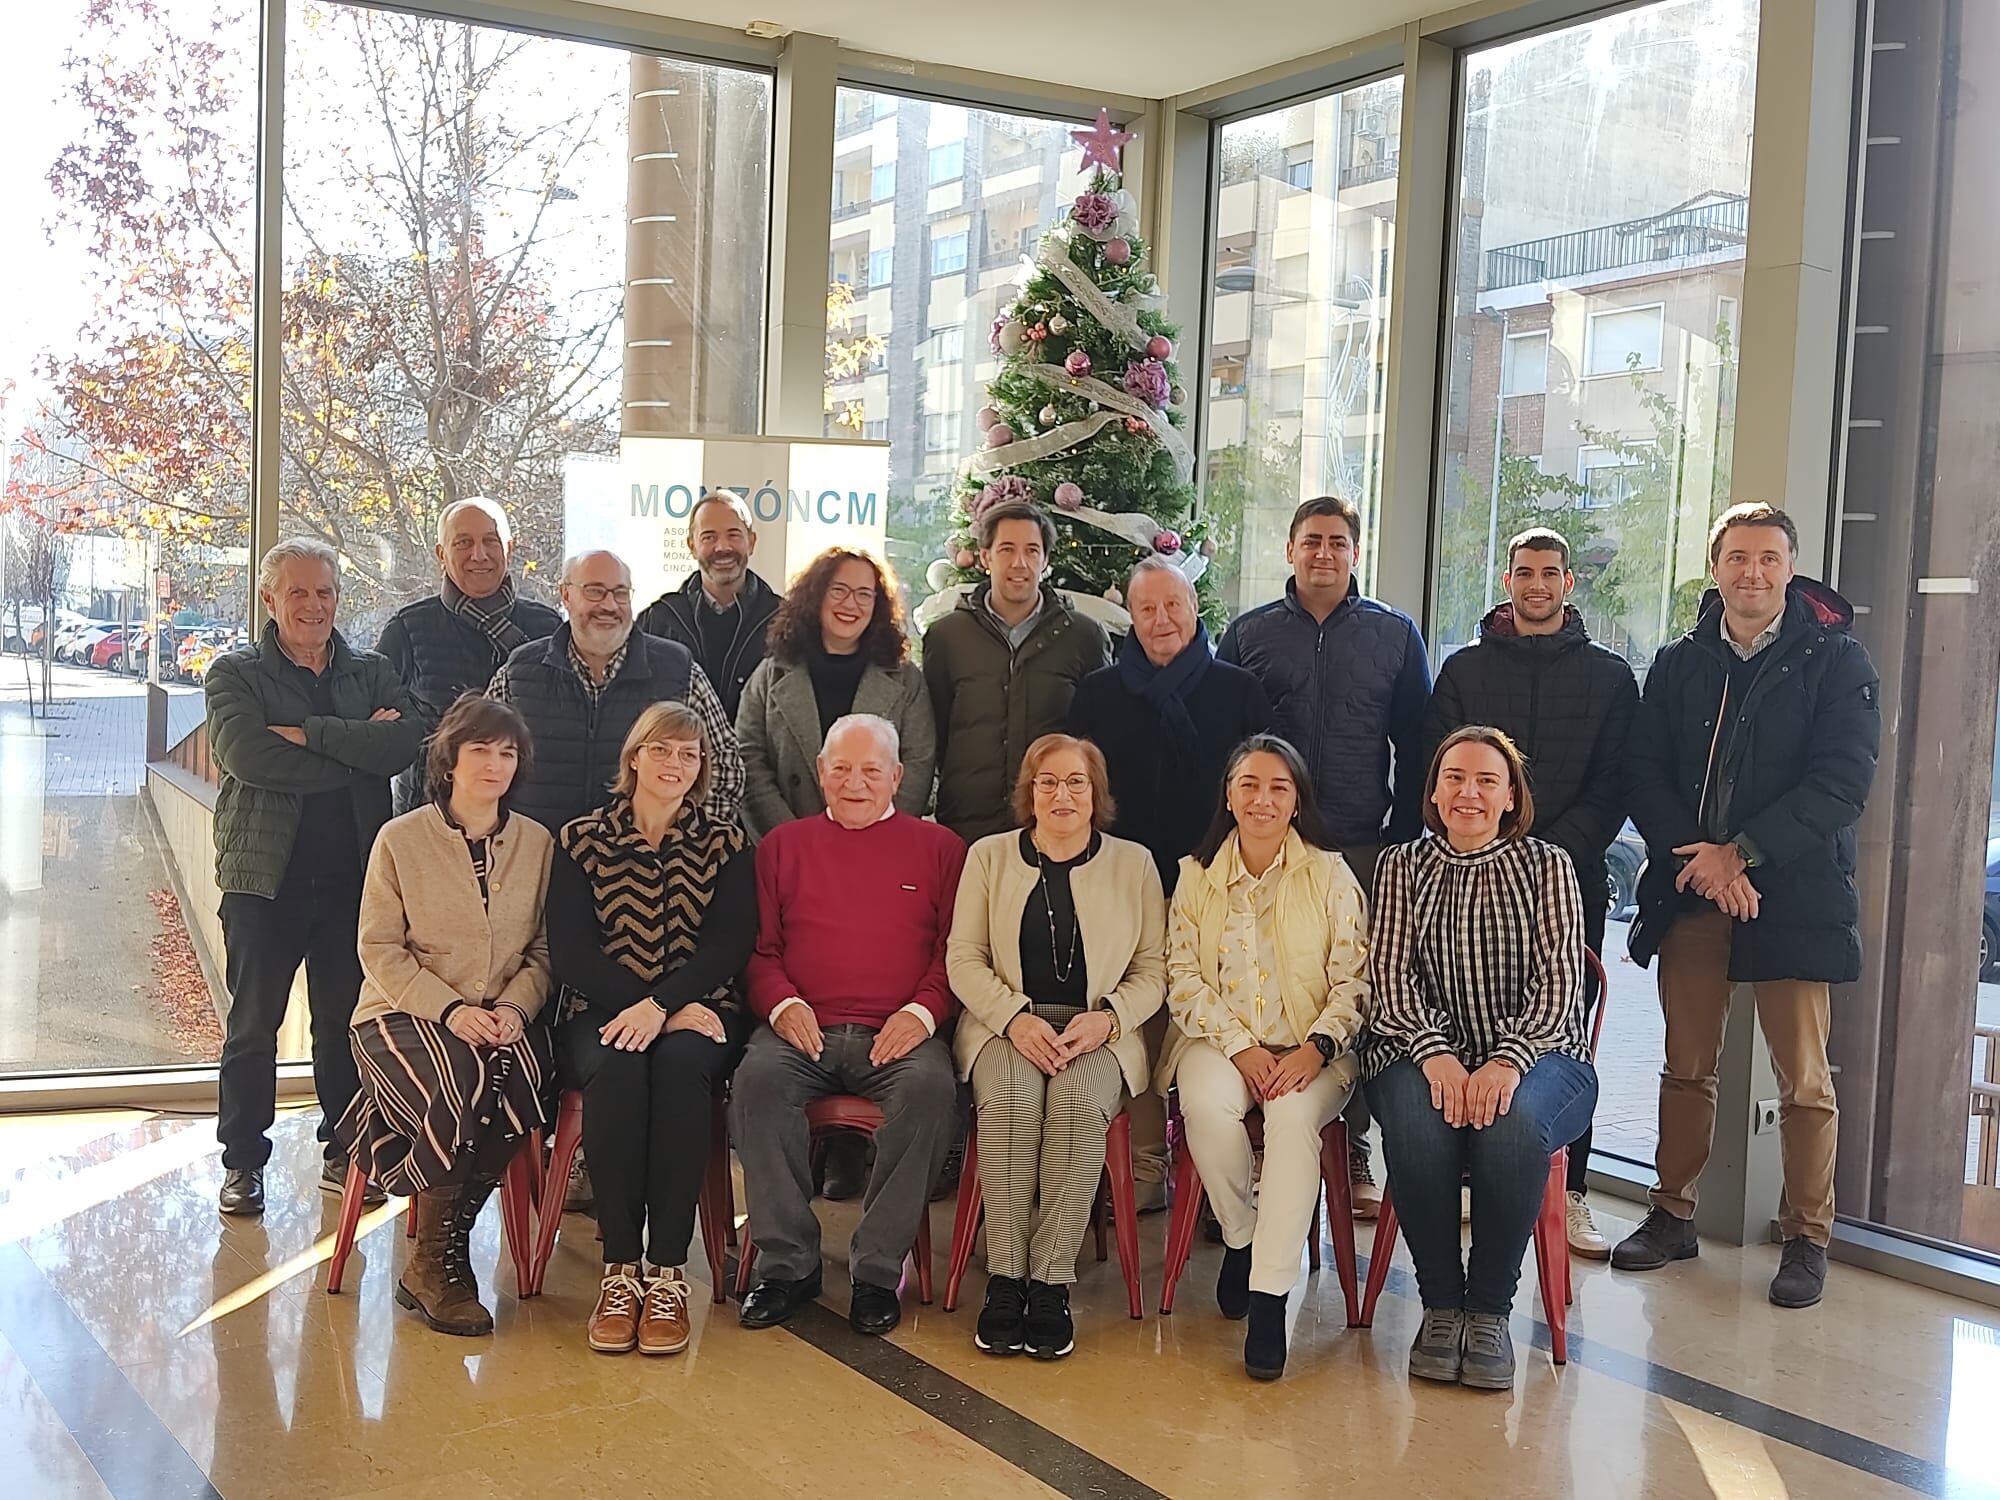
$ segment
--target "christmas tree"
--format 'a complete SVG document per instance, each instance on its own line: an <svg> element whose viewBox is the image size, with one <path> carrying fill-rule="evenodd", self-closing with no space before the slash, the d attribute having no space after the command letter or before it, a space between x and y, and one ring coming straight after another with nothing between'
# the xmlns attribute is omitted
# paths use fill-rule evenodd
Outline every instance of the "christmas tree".
<svg viewBox="0 0 2000 1500"><path fill-rule="evenodd" d="M1049 512L1057 531L1049 581L1113 630L1129 628L1121 590L1134 564L1153 553L1178 566L1194 585L1205 615L1219 628L1222 608L1203 576L1215 547L1194 515L1193 453L1184 433L1186 395L1174 357L1177 328L1165 320L1131 197L1122 188L1116 151L1127 137L1100 111L1096 128L1072 132L1093 171L1087 189L1044 234L989 336L1001 363L977 419L981 446L964 462L955 485L949 557L933 563L927 579L938 592L919 613L920 624L938 617L979 581L976 523L988 507L1011 500L1030 500Z"/></svg>

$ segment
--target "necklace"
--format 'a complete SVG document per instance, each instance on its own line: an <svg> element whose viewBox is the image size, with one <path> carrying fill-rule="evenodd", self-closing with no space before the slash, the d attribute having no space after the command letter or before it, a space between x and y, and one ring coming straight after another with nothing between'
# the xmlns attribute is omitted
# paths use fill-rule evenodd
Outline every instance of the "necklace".
<svg viewBox="0 0 2000 1500"><path fill-rule="evenodd" d="M1076 963L1080 921L1073 923L1066 958L1059 942L1048 879L1048 861L1037 846L1037 861L1042 894L1049 925L1052 965L1054 977L1058 983L1065 983L1073 972Z"/></svg>

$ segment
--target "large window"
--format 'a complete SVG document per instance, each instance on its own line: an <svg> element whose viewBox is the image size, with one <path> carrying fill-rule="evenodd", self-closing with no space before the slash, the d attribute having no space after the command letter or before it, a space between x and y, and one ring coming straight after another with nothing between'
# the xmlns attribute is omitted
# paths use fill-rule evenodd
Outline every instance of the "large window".
<svg viewBox="0 0 2000 1500"><path fill-rule="evenodd" d="M1705 536L1711 516L1727 505L1735 413L1735 311L1742 292L1757 25L1755 0L1672 0L1466 55L1462 64L1454 250L1430 639L1435 659L1470 641L1498 596L1507 538L1531 525L1551 525L1570 539L1579 606L1594 638L1625 654L1641 674L1661 644L1689 627L1706 579ZM1649 1164L1655 1139L1660 1018L1649 975L1624 962L1631 879L1642 855L1629 828L1613 855L1615 905L1605 947L1611 1006L1604 1036L1597 1147Z"/></svg>
<svg viewBox="0 0 2000 1500"><path fill-rule="evenodd" d="M1401 123L1402 80L1388 79L1221 126L1209 330L1210 362L1202 504L1216 526L1216 577L1224 600L1234 611L1278 596L1290 574L1283 556L1289 515L1301 500L1329 492L1355 499L1364 515L1362 586L1372 577L1374 532L1379 513L1385 358Z"/></svg>
<svg viewBox="0 0 2000 1500"><path fill-rule="evenodd" d="M988 346L988 329L1040 233L1084 186L1070 124L842 88L836 105L835 179L849 161L914 163L913 170L892 173L893 195L860 217L834 223L831 265L866 264L869 275L830 330L825 431L837 437L889 436L888 550L910 605L925 597L929 563L944 556L950 506L947 486L968 444L972 420L998 362ZM859 345L870 340L882 342L881 356Z"/></svg>
<svg viewBox="0 0 2000 1500"><path fill-rule="evenodd" d="M327 538L344 558L344 630L370 644L392 610L437 588L434 530L440 508L465 495L491 495L508 505L516 533L516 580L526 594L551 599L573 487L598 473L578 458L616 453L620 434L754 433L758 421L767 253L771 80L763 75L320 0L291 0L284 166L286 186L282 530ZM864 164L849 196L865 206L875 181Z"/></svg>

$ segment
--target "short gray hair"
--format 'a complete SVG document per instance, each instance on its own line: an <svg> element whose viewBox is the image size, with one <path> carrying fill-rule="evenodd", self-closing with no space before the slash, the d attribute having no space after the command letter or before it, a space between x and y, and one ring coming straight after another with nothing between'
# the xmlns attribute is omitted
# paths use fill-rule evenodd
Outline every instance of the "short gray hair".
<svg viewBox="0 0 2000 1500"><path fill-rule="evenodd" d="M896 726L886 718L872 714L849 714L836 719L826 733L817 759L824 760L827 746L835 736L850 727L862 727L868 729L885 745L894 761L900 765L900 737Z"/></svg>
<svg viewBox="0 0 2000 1500"><path fill-rule="evenodd" d="M1194 586L1182 569L1159 554L1150 554L1137 561L1127 578L1126 589L1128 596L1132 585L1143 575L1156 573L1170 576L1183 587L1191 605L1195 606L1198 614L1198 596Z"/></svg>
<svg viewBox="0 0 2000 1500"><path fill-rule="evenodd" d="M281 540L267 550L260 561L257 587L260 595L269 595L275 591L279 574L285 563L295 560L308 560L324 563L332 573L336 595L341 585L338 554L331 545L317 538L295 537Z"/></svg>
<svg viewBox="0 0 2000 1500"><path fill-rule="evenodd" d="M699 496L689 511L687 531L691 538L695 533L696 523L700 510L711 503L721 503L726 505L734 512L746 531L755 534L755 518L747 501L732 490L723 488L708 491Z"/></svg>
<svg viewBox="0 0 2000 1500"><path fill-rule="evenodd" d="M588 558L600 555L612 557L626 573L629 580L631 573L630 566L617 554L605 548L591 548L566 556L563 561L559 578L559 587L571 584L573 571Z"/></svg>
<svg viewBox="0 0 2000 1500"><path fill-rule="evenodd" d="M446 529L452 518L461 511L470 508L479 510L494 521L503 545L511 542L511 526L505 511L499 502L483 496L474 496L465 498L446 506L440 514L437 525L437 545L444 546L446 539Z"/></svg>

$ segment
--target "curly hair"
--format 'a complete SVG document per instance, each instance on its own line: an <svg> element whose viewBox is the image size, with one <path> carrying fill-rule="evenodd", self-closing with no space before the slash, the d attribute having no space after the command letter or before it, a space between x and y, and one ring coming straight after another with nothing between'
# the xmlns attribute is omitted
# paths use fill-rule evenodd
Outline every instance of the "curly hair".
<svg viewBox="0 0 2000 1500"><path fill-rule="evenodd" d="M872 663L890 670L908 661L910 646L903 627L902 604L896 578L885 563L865 552L836 546L820 554L790 586L768 628L767 647L769 655L794 666L804 660L809 646L820 641L822 603L835 574L848 560L866 563L876 576L876 596L872 616L861 637L859 649Z"/></svg>

